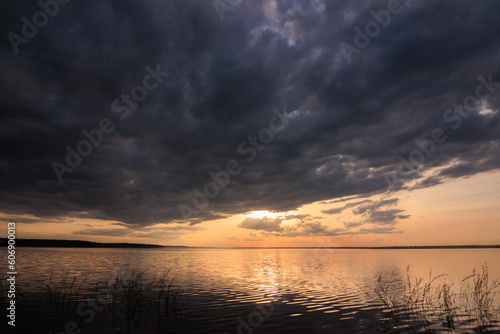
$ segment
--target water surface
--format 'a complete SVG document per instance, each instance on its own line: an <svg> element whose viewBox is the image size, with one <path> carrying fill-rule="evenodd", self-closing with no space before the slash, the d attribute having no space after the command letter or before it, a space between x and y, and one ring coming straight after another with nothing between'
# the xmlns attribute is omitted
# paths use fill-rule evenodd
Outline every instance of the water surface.
<svg viewBox="0 0 500 334"><path fill-rule="evenodd" d="M30 283L26 288L28 298L34 299L26 306L37 305L35 299L46 293L46 285L51 275L58 275L63 270L69 270L70 274L88 278L81 292L91 299L97 282L110 282L117 275L127 273L134 269L140 271L146 270L146 276L156 272L170 271L169 275L174 278L174 284L182 290L188 301L180 316L169 324L170 333L375 333L380 315L380 306L374 292L379 275L391 275L404 281L408 264L413 275L427 277L431 269L434 274L446 273L447 282L459 284L470 272L488 262L490 277L500 277L500 249L417 249L395 250L347 249L108 249L58 248L19 248L17 258L18 284ZM83 331L108 333L114 332L104 321L87 324L81 319L73 317ZM16 319L21 326L34 320L20 318ZM38 319L45 323L51 319Z"/></svg>

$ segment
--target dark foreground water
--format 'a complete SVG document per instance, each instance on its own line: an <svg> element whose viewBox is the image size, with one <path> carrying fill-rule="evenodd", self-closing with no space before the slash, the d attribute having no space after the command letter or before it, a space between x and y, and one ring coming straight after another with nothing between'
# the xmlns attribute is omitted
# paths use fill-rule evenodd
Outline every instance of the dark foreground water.
<svg viewBox="0 0 500 334"><path fill-rule="evenodd" d="M18 301L15 330L7 325L7 317L2 314L1 332L26 333L211 333L377 333L382 315L379 301L374 293L379 275L390 276L397 280L405 281L408 264L414 276L428 277L430 269L434 274L447 273L446 281L458 287L463 279L474 269L488 262L490 278L500 277L500 249L438 250L349 250L315 249L123 249L19 248L17 255L17 283L24 291L24 298ZM115 308L124 306L95 303L98 289L106 289L117 275L129 274L133 269L146 272L143 277L146 283L154 272L169 272L169 277L174 278L174 286L182 290L182 298L178 308L167 316L158 318L151 309L142 310L142 319L136 324L123 325L126 315L117 313ZM79 292L80 299L60 302L58 307L47 302L47 282L59 280L62 270L69 270L69 278L76 277L77 284L86 278ZM406 327L392 332L410 333ZM5 265L1 273L8 272Z"/></svg>

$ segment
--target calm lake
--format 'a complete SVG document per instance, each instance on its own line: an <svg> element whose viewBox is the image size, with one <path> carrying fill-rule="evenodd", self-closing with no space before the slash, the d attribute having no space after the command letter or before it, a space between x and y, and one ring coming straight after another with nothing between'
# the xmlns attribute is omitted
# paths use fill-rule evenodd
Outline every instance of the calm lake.
<svg viewBox="0 0 500 334"><path fill-rule="evenodd" d="M82 333L102 333L127 332L126 330L113 328L110 322L97 316L89 322L89 317L78 315L72 310L61 318L54 313L43 313L48 281L60 276L62 270L68 270L70 277L76 276L78 282L87 277L80 292L83 302L95 299L97 282L110 282L118 275L129 273L133 270L146 271L143 278L148 279L155 272L169 272L169 277L174 278L174 286L181 289L185 299L178 315L169 322L168 328L158 329L158 332L187 333L376 333L380 311L380 302L374 292L379 275L399 279L404 282L409 264L411 275L427 278L431 269L433 274L447 274L446 281L457 285L476 268L480 269L484 263L488 263L490 279L500 277L500 249L418 249L396 250L345 249L138 249L66 248L17 248L17 282L25 291L26 301L16 318L16 333L29 333L34 327L41 331L65 332L65 323L74 321ZM1 253L7 258L4 248Z"/></svg>

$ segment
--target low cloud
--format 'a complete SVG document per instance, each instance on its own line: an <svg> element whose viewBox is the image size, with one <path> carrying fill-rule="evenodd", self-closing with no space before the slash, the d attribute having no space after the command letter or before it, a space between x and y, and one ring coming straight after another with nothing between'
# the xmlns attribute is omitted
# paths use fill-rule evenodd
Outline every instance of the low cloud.
<svg viewBox="0 0 500 334"><path fill-rule="evenodd" d="M112 229L92 228L82 230L74 231L73 234L83 235L94 236L120 237L125 237L130 235L134 231L122 229L115 229L117 228Z"/></svg>
<svg viewBox="0 0 500 334"><path fill-rule="evenodd" d="M345 222L344 225L347 229L349 229L360 226L364 224L363 222Z"/></svg>
<svg viewBox="0 0 500 334"><path fill-rule="evenodd" d="M273 219L266 217L262 218L245 218L239 227L247 229L264 231L269 232L280 232L284 230L280 225L283 219L277 218Z"/></svg>
<svg viewBox="0 0 500 334"><path fill-rule="evenodd" d="M368 202L372 202L369 200L366 200L362 201L345 204L344 206L338 208L334 208L326 210L322 210L321 212L327 214L336 214L340 213L349 208L355 207L359 205Z"/></svg>
<svg viewBox="0 0 500 334"><path fill-rule="evenodd" d="M288 215L283 218L277 218L271 219L267 217L259 218L247 218L238 226L241 228L257 230L261 231L264 236L304 237L313 236L331 236L350 235L374 233L399 233L394 226L387 227L373 226L369 228L365 228L355 229L363 225L377 223L377 221L365 221L344 223L345 228L331 228L319 221L315 221L309 216L298 222L291 222Z"/></svg>
<svg viewBox="0 0 500 334"><path fill-rule="evenodd" d="M348 229L355 228L365 224L386 225L395 225L400 220L409 218L412 216L402 214L404 210L394 208L399 202L399 198L391 198L389 199L384 199L376 201L370 200L365 200L346 204L339 208L334 208L322 211L323 213L330 214L337 214L341 213L345 210L351 208L353 217L360 217L360 221L344 222L344 226Z"/></svg>
<svg viewBox="0 0 500 334"><path fill-rule="evenodd" d="M152 226L136 229L132 227L124 229L122 228L89 228L72 232L73 234L82 235L95 236L118 237L148 238L161 239L172 239L191 232L203 230L206 229L200 226L180 225L178 226Z"/></svg>

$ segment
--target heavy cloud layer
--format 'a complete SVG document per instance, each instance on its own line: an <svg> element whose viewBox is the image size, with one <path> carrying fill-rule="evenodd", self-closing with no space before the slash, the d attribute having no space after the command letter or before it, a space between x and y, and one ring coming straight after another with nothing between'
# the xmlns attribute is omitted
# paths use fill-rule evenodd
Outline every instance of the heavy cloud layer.
<svg viewBox="0 0 500 334"><path fill-rule="evenodd" d="M241 5L225 13L222 22L211 1L176 1L87 0L61 5L57 14L16 52L7 37L10 31L21 36L24 16L30 20L40 8L34 0L2 3L0 26L0 102L1 110L0 211L9 214L31 214L43 220L65 217L90 217L146 226L157 223L186 222L193 224L251 210L289 211L308 203L347 196L366 196L388 190L387 175L401 175L400 156L407 160L416 148L415 139L431 139L433 129L442 128L447 136L415 169L393 184L392 191L408 186L405 180L414 180L412 187L429 187L443 181L499 168L500 86L491 85L492 92L483 87L480 104L464 118L456 110L447 115L455 120L446 122L444 112L475 92L480 77L500 82L499 1L401 1L402 10L358 53L350 54L350 64L340 47L342 42L355 46L355 27L362 29L375 17L369 12L387 9L389 1L243 1ZM65 164L67 144L74 149L85 138L81 131L97 128L102 118L109 118L115 127L82 163L59 182L51 164L55 161ZM201 189L211 180L209 173L224 170L231 159L239 162L242 170L208 205L187 220L177 206L184 203L193 207L193 188ZM112 102L142 83L148 66L170 73L125 120L111 109ZM269 125L273 108L283 111L286 105L288 125L250 162L238 150L238 145ZM391 222L405 217L396 209L381 213L366 203L357 206L374 222ZM301 228L304 233L326 233L322 226L309 222ZM437 167L446 167L430 176L423 173ZM259 222L246 221L246 226L256 228Z"/></svg>

